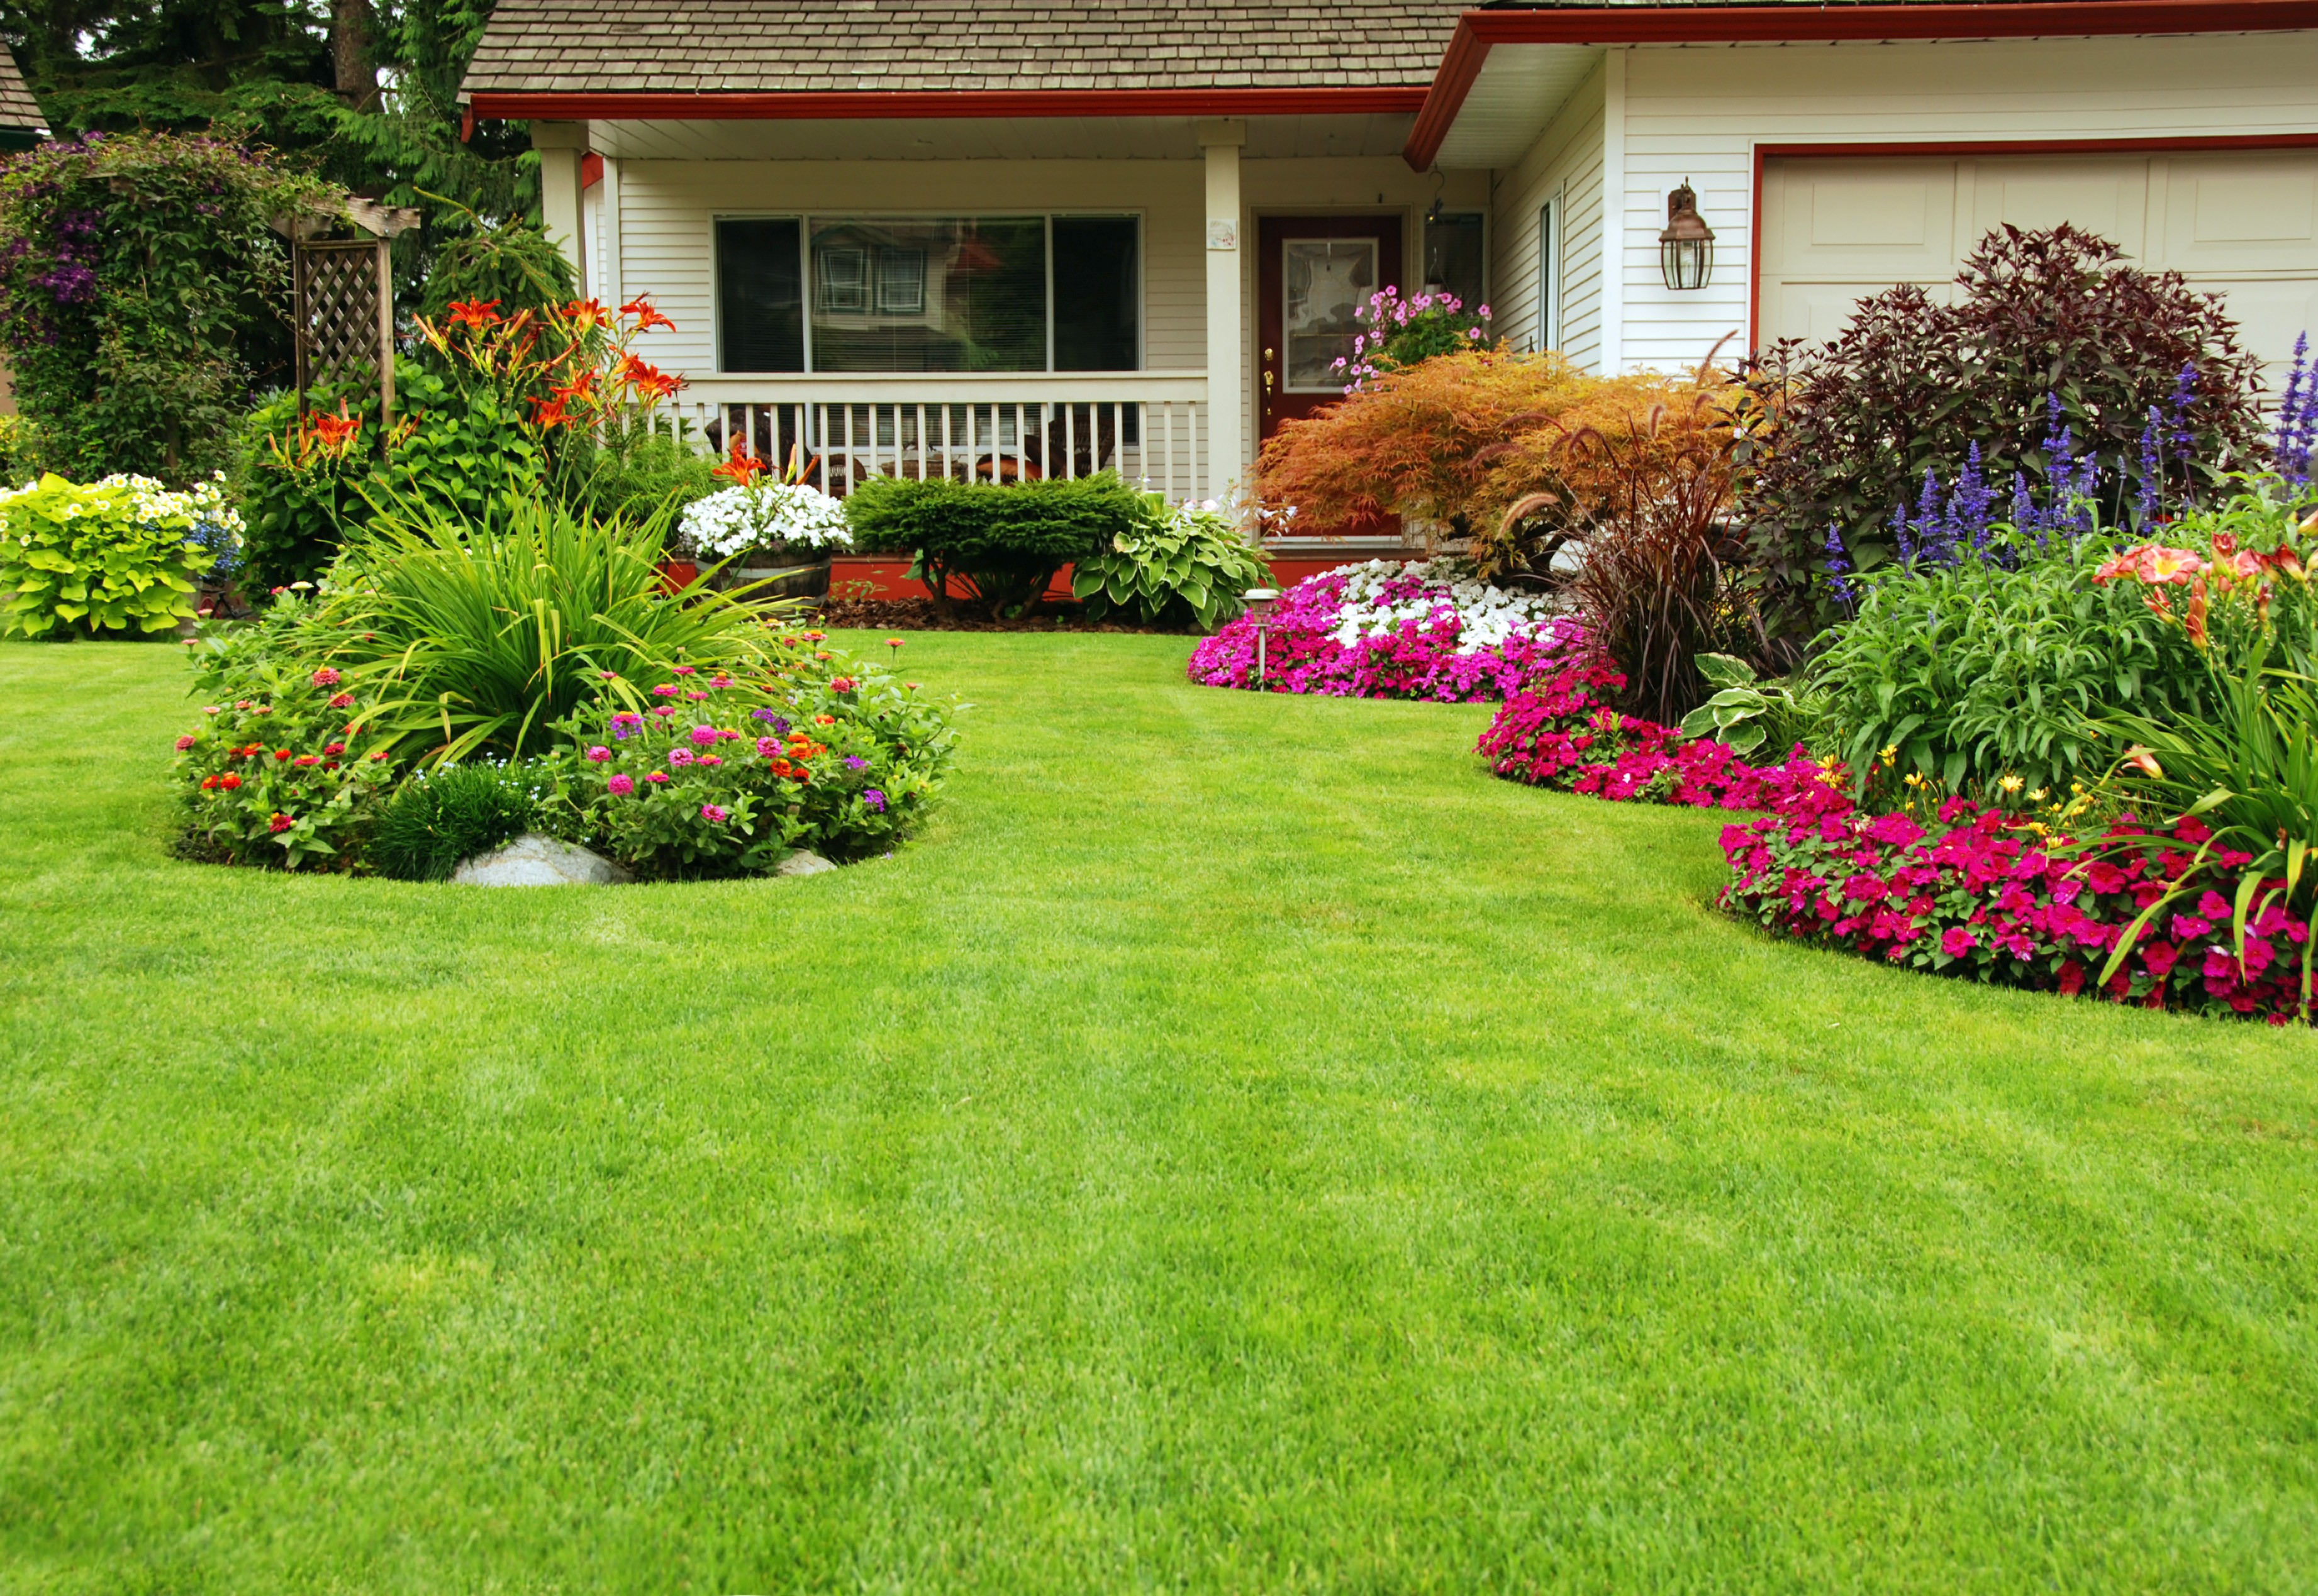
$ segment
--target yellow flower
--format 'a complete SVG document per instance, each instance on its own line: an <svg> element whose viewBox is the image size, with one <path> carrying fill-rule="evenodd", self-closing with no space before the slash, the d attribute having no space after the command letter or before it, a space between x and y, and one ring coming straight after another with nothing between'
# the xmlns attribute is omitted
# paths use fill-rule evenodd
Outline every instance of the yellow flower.
<svg viewBox="0 0 2318 1596"><path fill-rule="evenodd" d="M1885 746L1879 755L1879 759L1886 765L1895 762L1898 750L1897 744Z"/></svg>
<svg viewBox="0 0 2318 1596"><path fill-rule="evenodd" d="M2041 787L2029 794L2031 801L2041 803L2046 801L2049 796L2049 788Z"/></svg>
<svg viewBox="0 0 2318 1596"><path fill-rule="evenodd" d="M2008 775L2000 779L1999 785L2001 790L2008 794L2018 793L2025 785L2024 779L2015 775Z"/></svg>

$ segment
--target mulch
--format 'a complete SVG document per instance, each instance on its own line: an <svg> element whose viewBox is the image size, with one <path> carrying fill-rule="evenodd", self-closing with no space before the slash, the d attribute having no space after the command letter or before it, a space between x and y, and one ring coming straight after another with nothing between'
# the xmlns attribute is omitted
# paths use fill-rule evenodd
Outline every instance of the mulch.
<svg viewBox="0 0 2318 1596"><path fill-rule="evenodd" d="M1087 621L1081 605L1045 602L1018 619L994 618L982 607L963 603L949 612L929 597L893 599L823 599L818 611L817 623L831 629L913 631L1084 632L1187 634L1182 628L1153 626L1114 620Z"/></svg>

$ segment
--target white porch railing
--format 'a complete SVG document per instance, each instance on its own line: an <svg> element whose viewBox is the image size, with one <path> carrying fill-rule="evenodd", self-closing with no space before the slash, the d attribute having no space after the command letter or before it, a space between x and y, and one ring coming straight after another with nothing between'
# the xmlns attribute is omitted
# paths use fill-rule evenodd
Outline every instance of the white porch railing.
<svg viewBox="0 0 2318 1596"><path fill-rule="evenodd" d="M996 481L1086 476L1107 469L1176 503L1205 498L1209 490L1210 447L1204 374L1098 378L1036 374L989 377L912 374L833 378L703 379L694 381L655 414L662 429L678 418L702 452L723 454L736 439L777 467L801 447L813 484L840 498L860 481L876 475Z"/></svg>

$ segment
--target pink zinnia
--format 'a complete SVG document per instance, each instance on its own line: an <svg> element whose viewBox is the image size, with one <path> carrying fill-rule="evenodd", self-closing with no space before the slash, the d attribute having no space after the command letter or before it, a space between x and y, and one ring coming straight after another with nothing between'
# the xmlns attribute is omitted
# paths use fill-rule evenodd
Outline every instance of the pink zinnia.
<svg viewBox="0 0 2318 1596"><path fill-rule="evenodd" d="M689 766L694 760L694 756L688 749L678 747L669 750L669 762L671 766L679 767Z"/></svg>
<svg viewBox="0 0 2318 1596"><path fill-rule="evenodd" d="M600 763L608 761L612 757L612 750L606 746L598 745L588 748L585 756L590 762Z"/></svg>
<svg viewBox="0 0 2318 1596"><path fill-rule="evenodd" d="M696 674L696 668L687 665L673 667L673 673L679 676L688 676Z"/></svg>
<svg viewBox="0 0 2318 1596"><path fill-rule="evenodd" d="M654 785L664 785L669 782L671 778L664 772L655 771L648 774L644 780Z"/></svg>
<svg viewBox="0 0 2318 1596"><path fill-rule="evenodd" d="M695 727L690 733L690 740L695 746L702 748L712 747L722 739L716 729L704 725Z"/></svg>
<svg viewBox="0 0 2318 1596"><path fill-rule="evenodd" d="M195 744L195 739L193 735L187 734L179 736L175 742L175 748L180 751L190 750Z"/></svg>
<svg viewBox="0 0 2318 1596"><path fill-rule="evenodd" d="M662 684L653 687L651 691L654 695L664 697L674 697L678 692L678 687L671 684Z"/></svg>
<svg viewBox="0 0 2318 1596"><path fill-rule="evenodd" d="M339 673L335 669L327 667L315 669L311 679L317 686L331 686L337 685L340 678Z"/></svg>
<svg viewBox="0 0 2318 1596"><path fill-rule="evenodd" d="M704 804L701 810L702 818L714 824L721 824L725 822L729 817L725 810L714 804Z"/></svg>
<svg viewBox="0 0 2318 1596"><path fill-rule="evenodd" d="M634 789L633 778L624 773L615 773L607 779L607 791L615 795L624 796L631 794Z"/></svg>

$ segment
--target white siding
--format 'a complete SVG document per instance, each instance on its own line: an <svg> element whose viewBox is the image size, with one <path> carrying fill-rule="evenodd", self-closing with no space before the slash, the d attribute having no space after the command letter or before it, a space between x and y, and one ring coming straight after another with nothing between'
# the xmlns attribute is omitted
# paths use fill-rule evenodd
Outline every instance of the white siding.
<svg viewBox="0 0 2318 1596"><path fill-rule="evenodd" d="M898 162L629 161L620 165L622 247L619 280L624 296L647 295L678 327L651 335L644 351L656 363L691 377L715 372L713 221L718 215L806 213L828 216L899 211L931 215L1034 213L1052 210L1108 210L1139 212L1144 219L1145 370L1199 372L1205 363L1202 167L1184 161Z"/></svg>
<svg viewBox="0 0 2318 1596"><path fill-rule="evenodd" d="M2318 133L2318 33L2188 38L1638 49L1628 52L1622 280L1625 300L1622 364L1674 369L1697 363L1726 332L1747 338L1754 148L1760 144L2141 139ZM1667 193L1687 177L1698 193L1701 212L1718 235L1712 282L1705 291L1675 294L1663 286L1656 256Z"/></svg>
<svg viewBox="0 0 2318 1596"><path fill-rule="evenodd" d="M1495 253L1492 273L1496 327L1519 349L1537 347L1540 333L1540 214L1547 200L1560 194L1561 352L1582 365L1597 367L1600 361L1602 193L1604 154L1604 71L1598 67L1577 88L1515 167L1494 174L1492 209Z"/></svg>

